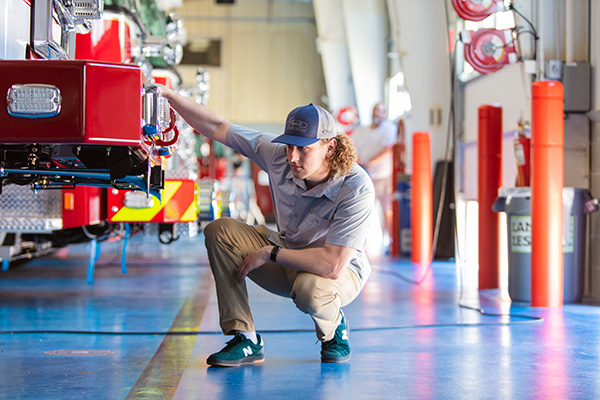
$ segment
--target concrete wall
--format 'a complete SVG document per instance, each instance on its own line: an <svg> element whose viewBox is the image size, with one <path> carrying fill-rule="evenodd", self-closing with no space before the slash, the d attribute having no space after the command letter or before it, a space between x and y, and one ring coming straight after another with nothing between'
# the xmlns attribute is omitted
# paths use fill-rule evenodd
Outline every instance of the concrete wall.
<svg viewBox="0 0 600 400"><path fill-rule="evenodd" d="M274 2L258 0L236 1L234 5L218 4L214 1L184 1L182 7L176 10L181 14L190 39L199 38L219 38L222 42L221 56L223 61L220 67L208 67L211 88L208 106L232 122L243 124L282 124L288 112L296 106L313 102L320 104L325 92L321 60L316 48L316 26L312 3L302 2ZM196 67L179 66L186 84L193 85L195 80Z"/></svg>

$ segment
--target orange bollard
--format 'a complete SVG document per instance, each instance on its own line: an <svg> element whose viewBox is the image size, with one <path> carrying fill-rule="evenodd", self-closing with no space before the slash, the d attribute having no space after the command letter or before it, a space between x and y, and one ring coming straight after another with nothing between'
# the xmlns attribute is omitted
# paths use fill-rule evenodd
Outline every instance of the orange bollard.
<svg viewBox="0 0 600 400"><path fill-rule="evenodd" d="M556 81L539 81L532 84L532 187L532 213L531 294L531 306L536 307L562 307L564 294L563 224L563 202L562 193L564 182L564 154L563 87L561 83Z"/></svg>
<svg viewBox="0 0 600 400"><path fill-rule="evenodd" d="M432 232L433 228L432 221L433 217L432 206L432 176L431 163L430 136L428 132L415 132L413 136L413 171L411 180L412 186L411 218L412 238L412 252L411 259L413 263L428 264L432 262Z"/></svg>
<svg viewBox="0 0 600 400"><path fill-rule="evenodd" d="M500 288L500 214L493 211L492 207L502 183L502 108L498 105L481 105L478 110L479 121L478 126L478 190L479 246L479 289L493 289Z"/></svg>

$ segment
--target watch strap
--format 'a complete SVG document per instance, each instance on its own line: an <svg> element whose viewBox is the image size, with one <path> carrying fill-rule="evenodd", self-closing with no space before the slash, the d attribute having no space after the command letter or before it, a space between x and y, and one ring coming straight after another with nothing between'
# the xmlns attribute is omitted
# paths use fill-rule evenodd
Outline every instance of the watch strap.
<svg viewBox="0 0 600 400"><path fill-rule="evenodd" d="M270 254L270 260L274 262L277 262L276 259L278 253L281 248L279 245L274 245L274 246Z"/></svg>

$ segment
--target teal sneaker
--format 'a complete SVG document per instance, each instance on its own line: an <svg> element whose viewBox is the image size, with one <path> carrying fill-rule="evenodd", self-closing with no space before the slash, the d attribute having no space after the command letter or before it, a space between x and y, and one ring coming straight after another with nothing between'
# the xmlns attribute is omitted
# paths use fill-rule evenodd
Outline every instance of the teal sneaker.
<svg viewBox="0 0 600 400"><path fill-rule="evenodd" d="M348 336L349 336L349 331L344 314L340 310L342 317L341 321L336 330L334 336L331 340L322 343L321 358L322 362L333 363L339 363L349 361L351 354Z"/></svg>
<svg viewBox="0 0 600 400"><path fill-rule="evenodd" d="M245 364L249 364L262 363L264 360L264 355L263 348L264 344L260 335L257 335L259 344L254 344L251 340L240 334L236 334L233 339L227 342L226 346L220 351L209 356L207 360L207 363L212 366L229 367L239 366Z"/></svg>

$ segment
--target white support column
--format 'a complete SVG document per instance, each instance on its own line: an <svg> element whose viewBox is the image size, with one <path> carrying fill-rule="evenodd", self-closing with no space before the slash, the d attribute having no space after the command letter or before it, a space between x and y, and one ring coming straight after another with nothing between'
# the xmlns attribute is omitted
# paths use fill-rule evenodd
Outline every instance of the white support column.
<svg viewBox="0 0 600 400"><path fill-rule="evenodd" d="M405 74L406 84L410 95L412 107L409 118L410 125L406 142L410 142L410 135L416 131L427 131L431 133L432 163L444 158L450 98L450 70L448 54L449 49L446 31L446 23L444 9L442 2L404 0L391 0L393 7L390 7L390 12L395 14L393 19L398 25L394 34L394 40L397 44L397 50L402 54L403 70ZM437 123L439 119L430 120L431 113L436 117L441 109L441 123Z"/></svg>
<svg viewBox="0 0 600 400"><path fill-rule="evenodd" d="M26 46L29 42L30 32L30 19L31 7L22 0L5 0L0 3L0 59L13 60L25 59L26 53Z"/></svg>
<svg viewBox="0 0 600 400"><path fill-rule="evenodd" d="M331 111L335 112L343 107L356 105L354 94L354 89L346 40L343 17L341 11L341 0L314 0L313 2L318 34L317 47L322 59L323 69L328 99L328 105Z"/></svg>
<svg viewBox="0 0 600 400"><path fill-rule="evenodd" d="M387 42L388 38L387 27L387 14L385 0L342 0L342 8L349 55L358 112L361 124L371 124L372 108L376 102L384 100L385 90L385 81L387 77Z"/></svg>

